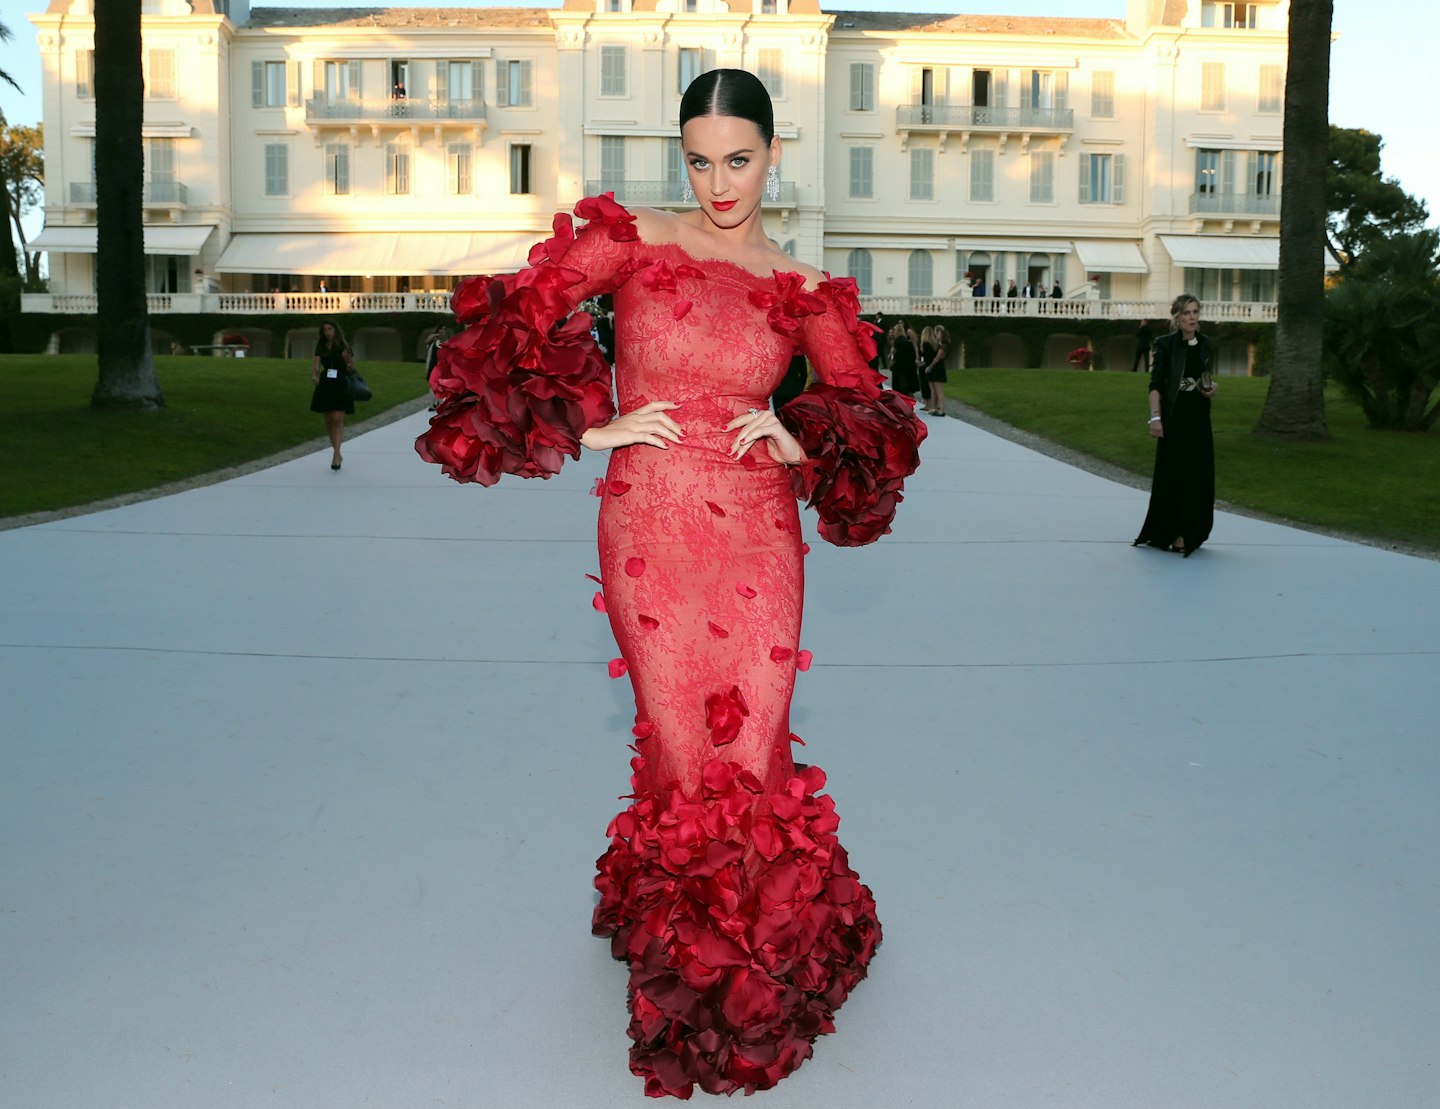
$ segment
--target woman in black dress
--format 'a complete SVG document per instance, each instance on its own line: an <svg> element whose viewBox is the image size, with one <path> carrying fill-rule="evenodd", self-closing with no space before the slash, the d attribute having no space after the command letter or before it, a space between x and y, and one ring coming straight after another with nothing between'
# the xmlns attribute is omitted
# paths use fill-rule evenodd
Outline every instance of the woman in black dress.
<svg viewBox="0 0 1440 1109"><path fill-rule="evenodd" d="M348 380L355 374L353 355L340 327L334 321L326 320L321 323L312 363L312 379L315 383L309 410L322 414L333 451L331 471L339 470L342 464L341 447L344 431L344 416L356 411Z"/></svg>
<svg viewBox="0 0 1440 1109"><path fill-rule="evenodd" d="M900 320L893 331L891 345L891 388L908 397L922 391L918 373L918 344L917 337L904 320Z"/></svg>
<svg viewBox="0 0 1440 1109"><path fill-rule="evenodd" d="M938 416L944 416L946 403L944 388L947 378L945 362L948 356L948 332L944 326L937 324L930 330L931 338L931 345L923 360L922 379L928 391L928 406L926 411Z"/></svg>
<svg viewBox="0 0 1440 1109"><path fill-rule="evenodd" d="M1173 301L1171 331L1155 342L1149 385L1149 434L1158 441L1148 514L1134 545L1147 544L1188 556L1205 542L1212 528L1215 489L1213 440L1210 416L1211 400L1217 389L1212 377L1212 349L1208 338L1198 332L1200 301L1192 295L1182 294Z"/></svg>

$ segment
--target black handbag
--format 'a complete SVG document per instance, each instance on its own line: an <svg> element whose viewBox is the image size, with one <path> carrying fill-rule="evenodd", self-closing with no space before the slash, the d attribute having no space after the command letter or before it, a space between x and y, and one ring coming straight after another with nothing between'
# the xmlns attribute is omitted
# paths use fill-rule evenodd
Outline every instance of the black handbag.
<svg viewBox="0 0 1440 1109"><path fill-rule="evenodd" d="M373 398L372 391L361 374L355 372L348 375L347 383L351 397L356 401L367 401Z"/></svg>

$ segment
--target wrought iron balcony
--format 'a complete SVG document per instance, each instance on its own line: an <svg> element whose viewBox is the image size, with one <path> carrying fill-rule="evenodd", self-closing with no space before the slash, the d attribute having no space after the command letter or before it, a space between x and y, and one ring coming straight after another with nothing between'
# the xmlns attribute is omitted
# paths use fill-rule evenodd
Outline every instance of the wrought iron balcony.
<svg viewBox="0 0 1440 1109"><path fill-rule="evenodd" d="M449 122L466 123L480 122L486 120L486 106L482 99L445 99L399 98L367 99L335 98L320 96L306 100L305 109L307 123L358 123L405 126L415 123Z"/></svg>
<svg viewBox="0 0 1440 1109"><path fill-rule="evenodd" d="M1280 197L1279 193L1261 194L1242 192L1207 192L1191 193L1189 209L1191 214L1226 216L1257 216L1278 218L1280 211Z"/></svg>
<svg viewBox="0 0 1440 1109"><path fill-rule="evenodd" d="M686 200L683 195L684 181L627 179L623 181L587 180L585 184L586 195L591 196L606 192L613 192L617 201L624 204L664 208L673 207L692 207L695 203L693 198ZM780 185L780 197L777 203L782 206L793 207L797 204L795 182L781 180Z"/></svg>
<svg viewBox="0 0 1440 1109"><path fill-rule="evenodd" d="M944 105L911 104L897 106L897 127L906 130L951 130L1058 131L1073 130L1074 110L1067 108L1020 107L997 107L977 105Z"/></svg>

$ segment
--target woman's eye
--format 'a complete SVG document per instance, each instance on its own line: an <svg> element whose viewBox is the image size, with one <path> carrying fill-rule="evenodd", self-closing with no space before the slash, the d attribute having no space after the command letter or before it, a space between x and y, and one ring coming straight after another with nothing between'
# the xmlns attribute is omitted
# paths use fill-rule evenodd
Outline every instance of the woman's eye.
<svg viewBox="0 0 1440 1109"><path fill-rule="evenodd" d="M741 168L747 164L748 164L749 159L744 157L738 157L731 160L732 167L737 168Z"/></svg>
<svg viewBox="0 0 1440 1109"><path fill-rule="evenodd" d="M708 164L707 160L697 158L692 160L689 165L698 170L702 170L706 168Z"/></svg>

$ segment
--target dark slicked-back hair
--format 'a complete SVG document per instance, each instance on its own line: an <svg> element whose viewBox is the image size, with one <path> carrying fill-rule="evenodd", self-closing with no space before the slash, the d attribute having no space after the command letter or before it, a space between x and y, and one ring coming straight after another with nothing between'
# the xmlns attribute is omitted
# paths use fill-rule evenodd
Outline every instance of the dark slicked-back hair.
<svg viewBox="0 0 1440 1109"><path fill-rule="evenodd" d="M753 73L738 69L716 69L701 74L688 86L681 100L679 119L681 129L692 118L714 115L748 119L757 126L765 144L769 144L774 136L773 108L770 96L761 81Z"/></svg>

